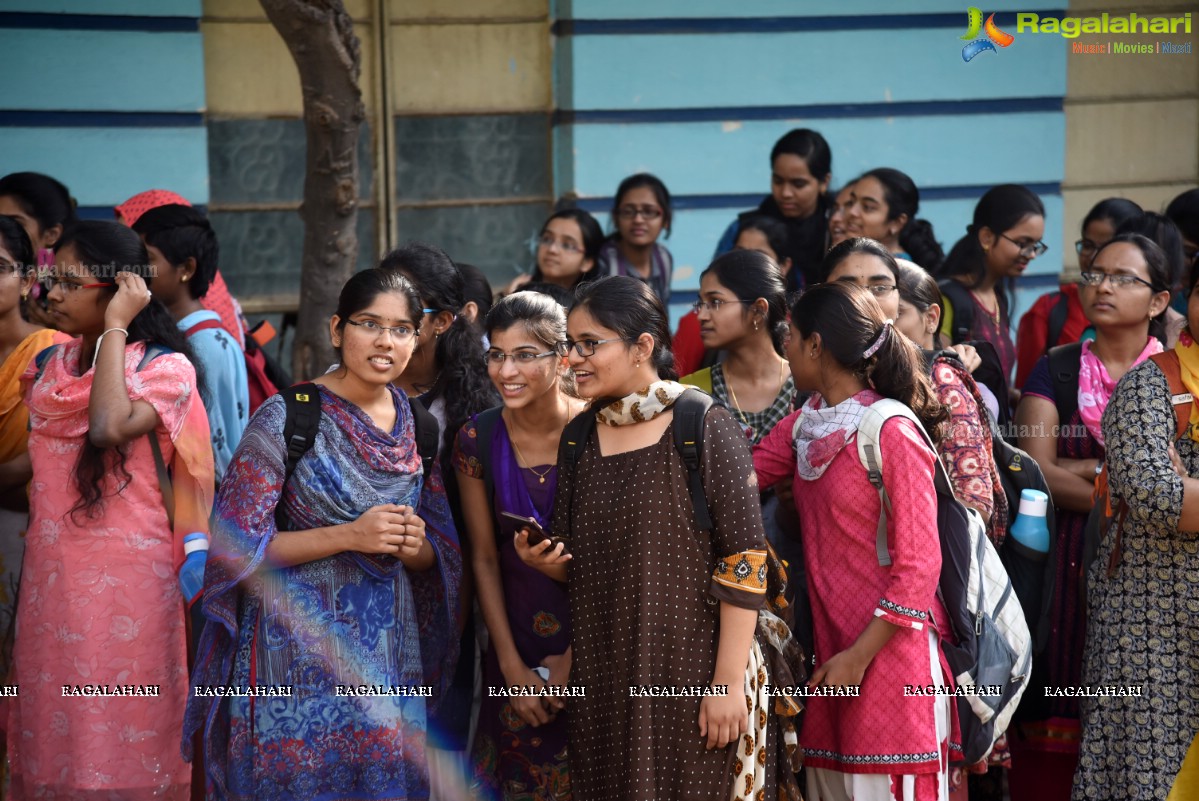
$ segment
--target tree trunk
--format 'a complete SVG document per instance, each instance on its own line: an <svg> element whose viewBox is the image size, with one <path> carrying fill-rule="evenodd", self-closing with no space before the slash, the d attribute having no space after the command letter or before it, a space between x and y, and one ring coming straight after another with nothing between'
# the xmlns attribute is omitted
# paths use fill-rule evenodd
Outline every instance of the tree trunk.
<svg viewBox="0 0 1199 801"><path fill-rule="evenodd" d="M306 177L300 214L305 228L303 248L299 311L292 366L297 381L321 375L336 358L329 339L328 320L335 311L341 288L352 274L357 260L358 166L357 153L360 125L366 115L360 91L361 48L342 0L259 0L273 26L279 32L297 65L301 84L307 139Z"/></svg>

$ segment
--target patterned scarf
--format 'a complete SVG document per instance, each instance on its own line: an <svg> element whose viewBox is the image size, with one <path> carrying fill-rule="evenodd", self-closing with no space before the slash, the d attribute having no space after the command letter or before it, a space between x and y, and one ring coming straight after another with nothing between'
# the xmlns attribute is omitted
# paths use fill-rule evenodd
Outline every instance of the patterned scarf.
<svg viewBox="0 0 1199 801"><path fill-rule="evenodd" d="M793 433L797 457L797 470L800 477L809 481L820 478L833 460L855 434L866 407L882 397L868 388L832 407L824 406L822 397L814 393L803 405Z"/></svg>
<svg viewBox="0 0 1199 801"><path fill-rule="evenodd" d="M1085 341L1082 346L1079 370L1078 408L1081 419L1088 431L1100 446L1105 446L1101 425L1103 413L1118 382L1111 378L1105 366L1092 349L1093 341ZM1163 346L1156 337L1149 337L1146 346L1131 366L1134 367L1154 355L1163 351ZM1059 421L1064 426L1069 421Z"/></svg>
<svg viewBox="0 0 1199 801"><path fill-rule="evenodd" d="M1174 348L1179 360L1181 377L1187 390L1199 398L1199 346L1193 338L1189 331L1183 330ZM1190 425L1188 432L1193 441L1199 442L1199 404L1193 403L1191 408Z"/></svg>
<svg viewBox="0 0 1199 801"><path fill-rule="evenodd" d="M599 410L596 416L599 421L610 426L622 426L651 420L670 408L687 387L675 381L655 381L645 388L609 403Z"/></svg>

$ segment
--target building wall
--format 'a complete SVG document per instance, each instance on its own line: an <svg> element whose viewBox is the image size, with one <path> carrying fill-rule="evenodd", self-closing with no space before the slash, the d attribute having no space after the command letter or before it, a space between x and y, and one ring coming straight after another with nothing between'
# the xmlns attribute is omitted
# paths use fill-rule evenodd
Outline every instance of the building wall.
<svg viewBox="0 0 1199 801"><path fill-rule="evenodd" d="M1199 185L1199 52L1190 55L1071 55L1067 62L1066 128L1067 132L1066 175L1063 190L1065 214L1063 239L1071 244L1064 263L1064 277L1070 281L1078 274L1072 244L1080 235L1081 220L1096 202L1111 195L1130 198L1146 209L1160 212L1175 195ZM1075 0L1069 4L1071 13L1080 16L1099 13L1177 14L1197 10L1193 2L1159 2L1105 4L1099 0ZM1192 42L1199 51L1199 14L1193 12L1193 33L1182 40ZM1119 37L1122 41L1153 42L1170 37L1140 35ZM1113 37L1083 36L1077 42L1102 41Z"/></svg>
<svg viewBox="0 0 1199 801"><path fill-rule="evenodd" d="M0 49L8 55L0 88L0 174L29 170L50 174L65 183L78 202L80 216L112 220L114 205L147 188L169 188L203 206L209 199L206 133L203 117L205 95L199 0L108 0L102 4L83 0L5 0L0 6Z"/></svg>

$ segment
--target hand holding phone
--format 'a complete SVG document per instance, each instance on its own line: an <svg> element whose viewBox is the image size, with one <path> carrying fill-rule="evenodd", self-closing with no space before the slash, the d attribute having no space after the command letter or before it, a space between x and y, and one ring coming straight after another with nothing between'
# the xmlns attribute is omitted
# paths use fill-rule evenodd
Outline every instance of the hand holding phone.
<svg viewBox="0 0 1199 801"><path fill-rule="evenodd" d="M550 536L534 518L519 515L504 511L501 516L516 522L519 529L524 529L528 532L527 541L530 547L536 546L546 539L552 541L549 550L553 550L560 543L566 543L563 538ZM569 547L564 545L563 554L569 553Z"/></svg>

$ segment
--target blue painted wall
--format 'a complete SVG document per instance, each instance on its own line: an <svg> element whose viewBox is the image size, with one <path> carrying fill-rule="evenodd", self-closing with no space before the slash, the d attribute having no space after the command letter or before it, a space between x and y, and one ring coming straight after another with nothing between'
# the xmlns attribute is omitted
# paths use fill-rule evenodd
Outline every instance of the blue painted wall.
<svg viewBox="0 0 1199 801"><path fill-rule="evenodd" d="M205 98L202 42L199 30L201 0L1 0L0 5L0 49L8 54L23 53L32 57L9 58L0 87L0 175L27 169L47 173L66 183L79 204L81 216L112 218L112 206L145 189L169 188L202 205L209 201L206 131L203 121Z"/></svg>
<svg viewBox="0 0 1199 801"><path fill-rule="evenodd" d="M834 187L873 167L891 166L909 173L922 189L921 215L931 221L946 250L964 233L976 200L989 185L1012 181L1036 186L1046 203L1048 254L1035 262L1020 286L1018 310L1055 284L1063 262L1060 186L1064 176L1066 49L1059 37L1019 35L1011 47L962 61L967 5L953 0L798 2L791 0L692 0L685 4L664 0L559 0L555 7L555 192L577 192L586 207L599 211L610 208L612 193L623 176L645 170L661 176L679 202L669 245L679 266L673 287L687 299L729 220L769 192L769 151L778 137L796 126L821 130L833 149ZM987 4L1001 28L1015 32L1013 11L1053 10L1012 1Z"/></svg>

